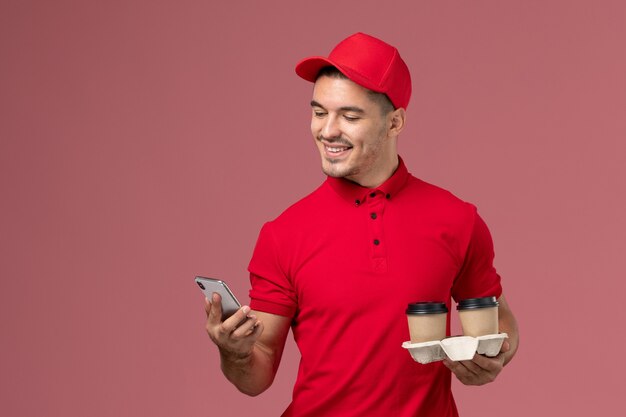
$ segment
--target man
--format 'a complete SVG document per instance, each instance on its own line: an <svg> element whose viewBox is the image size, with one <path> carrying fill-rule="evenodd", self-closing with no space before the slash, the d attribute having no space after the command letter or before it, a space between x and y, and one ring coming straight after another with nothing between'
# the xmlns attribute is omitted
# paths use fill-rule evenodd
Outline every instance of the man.
<svg viewBox="0 0 626 417"><path fill-rule="evenodd" d="M376 38L358 32L339 43L328 57L311 57L296 65L297 75L314 83L311 128L327 179L318 189L263 226L249 268L252 286L250 307L246 306L221 323L221 299L215 293L206 308L208 333L219 348L223 373L241 392L257 396L271 385L280 361L290 327L302 356L292 402L282 416L458 416L450 388L452 372L464 384L480 385L492 381L517 350L518 338L515 319L502 293L500 279L492 265L493 249L490 234L473 206L436 187L411 176L397 152L397 140L404 127L411 88L409 70L395 48ZM500 330L510 336L495 359L476 355L472 361L417 364L401 346L409 337L404 311L408 303L418 301L443 301L451 309L451 298L457 300L495 295L499 300Z"/></svg>

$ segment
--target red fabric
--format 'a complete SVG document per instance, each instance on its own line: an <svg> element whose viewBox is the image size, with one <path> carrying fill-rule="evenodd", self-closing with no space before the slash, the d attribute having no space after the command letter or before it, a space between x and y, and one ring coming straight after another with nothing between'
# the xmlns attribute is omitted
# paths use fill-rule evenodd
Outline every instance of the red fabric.
<svg viewBox="0 0 626 417"><path fill-rule="evenodd" d="M336 68L354 82L372 91L384 93L388 96L395 108L407 108L410 98L412 89L409 69L396 48L373 36L362 33L356 33L338 43L327 58L318 56L306 58L299 62L296 67L296 73L305 80L315 82L319 71L326 66L332 66Z"/></svg>
<svg viewBox="0 0 626 417"><path fill-rule="evenodd" d="M401 160L396 173L378 189L367 189L343 179L328 178L317 190L288 209L274 221L266 223L262 229L249 267L252 287L250 293L252 309L293 318L293 334L301 353L301 361L292 401L284 416L458 416L450 388L451 374L441 363L422 365L415 362L400 345L410 338L404 311L408 303L418 301L443 301L450 307L452 297L459 299L501 295L500 279L492 265L493 247L488 230L473 206L458 199L448 192L412 177Z"/></svg>

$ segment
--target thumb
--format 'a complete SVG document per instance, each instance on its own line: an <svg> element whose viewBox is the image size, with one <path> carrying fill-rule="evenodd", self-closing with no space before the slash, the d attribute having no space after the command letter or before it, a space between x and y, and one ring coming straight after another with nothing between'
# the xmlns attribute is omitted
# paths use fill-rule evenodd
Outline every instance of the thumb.
<svg viewBox="0 0 626 417"><path fill-rule="evenodd" d="M500 350L500 353L504 353L509 351L510 349L510 345L508 341L506 340L504 340Z"/></svg>

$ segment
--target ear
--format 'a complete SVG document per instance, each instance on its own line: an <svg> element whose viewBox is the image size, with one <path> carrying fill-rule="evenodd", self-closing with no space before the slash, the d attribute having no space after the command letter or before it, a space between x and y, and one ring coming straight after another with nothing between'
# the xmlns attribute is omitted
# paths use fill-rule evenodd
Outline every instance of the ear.
<svg viewBox="0 0 626 417"><path fill-rule="evenodd" d="M404 108L399 108L389 113L389 136L398 136L403 129L405 125L406 117L406 112Z"/></svg>

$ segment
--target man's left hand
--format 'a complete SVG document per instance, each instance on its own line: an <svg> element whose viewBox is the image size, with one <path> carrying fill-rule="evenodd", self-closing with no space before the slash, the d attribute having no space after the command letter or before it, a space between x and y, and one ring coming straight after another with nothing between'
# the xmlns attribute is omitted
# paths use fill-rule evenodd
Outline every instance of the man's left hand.
<svg viewBox="0 0 626 417"><path fill-rule="evenodd" d="M443 364L454 373L459 381L465 385L483 385L494 381L503 368L505 359L505 354L510 348L508 341L504 341L499 354L495 357L491 357L475 354L472 360L468 361L452 361L448 359L443 359Z"/></svg>

